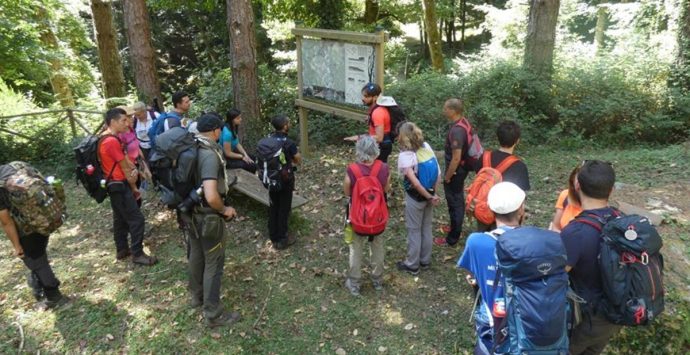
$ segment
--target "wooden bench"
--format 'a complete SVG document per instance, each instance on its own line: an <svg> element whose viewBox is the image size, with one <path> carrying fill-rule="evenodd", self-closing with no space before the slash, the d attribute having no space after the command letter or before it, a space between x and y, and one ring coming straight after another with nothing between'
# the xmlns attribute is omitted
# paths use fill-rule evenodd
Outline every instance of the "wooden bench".
<svg viewBox="0 0 690 355"><path fill-rule="evenodd" d="M257 176L242 169L227 169L227 177L231 183L237 177L237 180L231 188L269 207L269 195L267 190ZM307 203L308 200L296 194L293 194L292 205L293 209L301 206Z"/></svg>

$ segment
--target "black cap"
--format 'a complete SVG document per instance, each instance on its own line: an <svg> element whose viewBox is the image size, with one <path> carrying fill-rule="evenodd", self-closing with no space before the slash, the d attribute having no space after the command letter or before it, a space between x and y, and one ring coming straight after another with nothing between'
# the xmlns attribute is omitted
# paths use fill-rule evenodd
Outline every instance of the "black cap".
<svg viewBox="0 0 690 355"><path fill-rule="evenodd" d="M197 124L197 130L200 132L209 132L222 127L223 126L223 122L220 117L216 114L212 113L208 113L203 115L198 119Z"/></svg>

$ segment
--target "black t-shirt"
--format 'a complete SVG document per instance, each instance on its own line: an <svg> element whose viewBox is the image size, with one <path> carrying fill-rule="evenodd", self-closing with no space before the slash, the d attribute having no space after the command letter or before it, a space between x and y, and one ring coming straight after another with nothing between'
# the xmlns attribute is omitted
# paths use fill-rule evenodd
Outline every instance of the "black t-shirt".
<svg viewBox="0 0 690 355"><path fill-rule="evenodd" d="M449 125L449 132L446 137L445 144L445 169L447 170L450 163L452 159L453 150L457 149L461 149L461 156L464 157L466 153L467 147L467 132L464 128L457 125L457 122L454 122ZM458 169L460 169L462 164L458 164Z"/></svg>
<svg viewBox="0 0 690 355"><path fill-rule="evenodd" d="M567 264L573 268L569 273L570 280L576 293L588 302L595 301L595 302L603 296L601 273L598 261L598 256L600 249L600 232L591 225L573 220L561 231L561 238L566 249L567 255ZM584 211L579 215L589 214L593 214L605 219L614 214L614 210L609 207Z"/></svg>
<svg viewBox="0 0 690 355"><path fill-rule="evenodd" d="M531 187L530 184L528 170L526 165L521 159L511 165L502 175L503 181L511 182L515 184L524 191L529 191ZM491 165L494 169L511 154L500 151L491 151Z"/></svg>

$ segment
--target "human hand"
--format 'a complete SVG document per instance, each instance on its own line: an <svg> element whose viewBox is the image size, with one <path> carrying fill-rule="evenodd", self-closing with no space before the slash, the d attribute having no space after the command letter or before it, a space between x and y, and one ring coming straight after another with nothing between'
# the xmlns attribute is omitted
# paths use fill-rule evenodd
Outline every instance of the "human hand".
<svg viewBox="0 0 690 355"><path fill-rule="evenodd" d="M440 197L441 196L433 195L430 201L432 205L433 206L437 206L439 205L441 200Z"/></svg>
<svg viewBox="0 0 690 355"><path fill-rule="evenodd" d="M24 257L24 252L22 247L20 246L22 245L18 245L14 247L14 255L19 258L23 259Z"/></svg>
<svg viewBox="0 0 690 355"><path fill-rule="evenodd" d="M254 162L248 155L244 155L242 159L245 162L249 164L255 163Z"/></svg>
<svg viewBox="0 0 690 355"><path fill-rule="evenodd" d="M222 214L225 220L228 221L234 218L237 214L235 209L231 207L227 206L225 208L224 206L223 212Z"/></svg>
<svg viewBox="0 0 690 355"><path fill-rule="evenodd" d="M357 142L359 138L359 135L355 135L353 136L345 137L344 140L347 141L353 142Z"/></svg>

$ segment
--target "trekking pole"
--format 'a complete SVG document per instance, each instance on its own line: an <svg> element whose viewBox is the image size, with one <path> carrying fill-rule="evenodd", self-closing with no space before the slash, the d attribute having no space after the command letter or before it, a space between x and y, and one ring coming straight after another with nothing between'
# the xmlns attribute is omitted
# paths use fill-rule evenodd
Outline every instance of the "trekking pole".
<svg viewBox="0 0 690 355"><path fill-rule="evenodd" d="M477 291L476 294L474 301L473 307L470 313L469 322L471 325L476 310L477 308L480 295L480 292Z"/></svg>

